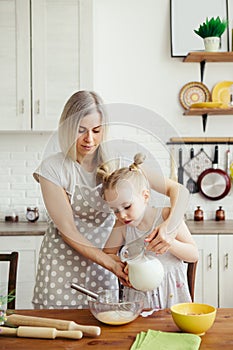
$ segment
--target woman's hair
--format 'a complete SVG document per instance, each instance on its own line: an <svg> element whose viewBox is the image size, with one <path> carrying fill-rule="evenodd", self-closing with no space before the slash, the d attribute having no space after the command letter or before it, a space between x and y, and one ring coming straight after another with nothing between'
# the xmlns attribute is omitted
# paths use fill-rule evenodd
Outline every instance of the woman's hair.
<svg viewBox="0 0 233 350"><path fill-rule="evenodd" d="M133 184L133 185L138 192L141 192L144 188L149 189L149 185L148 180L146 176L140 166L145 159L145 155L139 153L134 156L134 162L128 167L124 167L116 170L112 172L110 172L111 165L108 163L103 164L97 168L97 174L102 181L103 185L103 192L108 189L115 189L119 181L126 180Z"/></svg>
<svg viewBox="0 0 233 350"><path fill-rule="evenodd" d="M102 119L102 123L104 131L103 140L105 136L107 119L102 100L95 92L89 91L78 91L71 96L66 103L60 118L58 134L60 147L63 153L74 161L78 160L77 159L76 150L76 143L78 135L79 127L80 123L83 118L89 114L97 112L99 113ZM102 149L99 146L97 157L103 161Z"/></svg>

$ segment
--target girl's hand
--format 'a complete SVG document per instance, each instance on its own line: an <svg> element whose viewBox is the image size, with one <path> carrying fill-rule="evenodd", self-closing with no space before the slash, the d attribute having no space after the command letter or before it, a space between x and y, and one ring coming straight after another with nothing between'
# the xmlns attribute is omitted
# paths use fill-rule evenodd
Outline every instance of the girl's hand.
<svg viewBox="0 0 233 350"><path fill-rule="evenodd" d="M146 237L145 242L148 242L146 249L154 252L159 255L164 253L168 251L171 246L172 243L176 236L177 232L175 229L173 232L168 232L167 227L166 221L163 222L163 223L158 226L152 231L150 235Z"/></svg>

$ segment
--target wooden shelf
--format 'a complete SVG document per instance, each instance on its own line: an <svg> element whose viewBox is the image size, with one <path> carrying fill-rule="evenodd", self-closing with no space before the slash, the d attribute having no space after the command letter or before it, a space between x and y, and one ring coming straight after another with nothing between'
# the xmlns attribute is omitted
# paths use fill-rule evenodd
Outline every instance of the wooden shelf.
<svg viewBox="0 0 233 350"><path fill-rule="evenodd" d="M233 108L229 108L225 109L221 108L191 108L191 109L184 111L183 115L188 116L202 116L203 131L205 132L206 128L207 120L207 116L210 115L212 116L217 115L233 115Z"/></svg>
<svg viewBox="0 0 233 350"><path fill-rule="evenodd" d="M199 51L195 51L197 52L192 52L188 53L186 57L184 57L183 62L199 62L199 63L204 61L207 62L233 62L233 52L213 52Z"/></svg>
<svg viewBox="0 0 233 350"><path fill-rule="evenodd" d="M225 109L221 108L190 108L192 109L185 110L183 114L183 115L190 116L198 116L207 114L210 115L233 115L233 108L229 108Z"/></svg>
<svg viewBox="0 0 233 350"><path fill-rule="evenodd" d="M233 137L172 137L174 138L170 138L170 141L166 143L168 144L233 144Z"/></svg>
<svg viewBox="0 0 233 350"><path fill-rule="evenodd" d="M198 51L193 52L189 52L185 58L184 56L183 62L191 62L200 63L200 72L201 82L203 82L204 76L205 66L206 62L233 62L233 52L216 52ZM193 108L184 112L183 115L190 116L202 116L203 129L204 133L206 129L207 119L208 115L233 115L233 108L221 109L223 108L210 108L212 109L204 108Z"/></svg>
<svg viewBox="0 0 233 350"><path fill-rule="evenodd" d="M233 137L171 137L169 142L166 143L169 144L184 144L182 143L191 144L204 144L202 143L209 144L217 144L215 143L222 144L233 144Z"/></svg>

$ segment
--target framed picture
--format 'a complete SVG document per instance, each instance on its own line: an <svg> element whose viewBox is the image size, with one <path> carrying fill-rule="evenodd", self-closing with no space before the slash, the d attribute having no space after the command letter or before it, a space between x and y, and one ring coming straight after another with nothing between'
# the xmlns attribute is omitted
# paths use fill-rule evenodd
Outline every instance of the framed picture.
<svg viewBox="0 0 233 350"><path fill-rule="evenodd" d="M223 0L170 0L170 8L171 50L171 57L183 57L192 51L204 51L204 44L202 38L197 35L194 31L194 29L198 29L201 24L208 18L219 16L222 19L228 20L228 0ZM229 30L226 30L221 37L221 46L220 51L229 51Z"/></svg>

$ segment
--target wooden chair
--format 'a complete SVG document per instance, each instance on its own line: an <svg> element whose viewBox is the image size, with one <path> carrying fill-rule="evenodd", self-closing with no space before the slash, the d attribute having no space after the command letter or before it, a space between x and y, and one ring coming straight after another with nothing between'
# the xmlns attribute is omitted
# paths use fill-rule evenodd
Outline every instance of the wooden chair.
<svg viewBox="0 0 233 350"><path fill-rule="evenodd" d="M192 301L194 301L195 282L196 272L197 262L192 263L188 262L187 271L187 277L188 283L190 294Z"/></svg>
<svg viewBox="0 0 233 350"><path fill-rule="evenodd" d="M13 253L3 254L5 253L0 254L0 261L5 262L9 262L9 266L8 285L8 296L10 292L14 297L14 299L7 303L7 308L10 309L15 309L15 305L16 289L17 271L18 263L18 252L11 252Z"/></svg>

